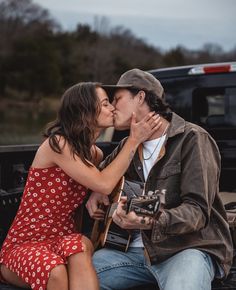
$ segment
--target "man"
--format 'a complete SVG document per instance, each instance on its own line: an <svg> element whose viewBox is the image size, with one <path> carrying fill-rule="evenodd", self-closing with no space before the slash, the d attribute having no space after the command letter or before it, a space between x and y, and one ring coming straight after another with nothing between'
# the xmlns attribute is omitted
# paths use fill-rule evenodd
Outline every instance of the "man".
<svg viewBox="0 0 236 290"><path fill-rule="evenodd" d="M135 155L125 177L137 181L145 182L145 194L149 194L162 189L166 189L165 202L165 207L159 218L144 218L137 215L133 212L126 214L124 207L126 201L122 199L113 215L113 221L120 227L134 232L132 241L127 252L106 248L101 249L95 252L93 261L100 281L100 289L125 289L148 283L157 284L161 290L210 290L212 280L216 277L223 278L228 274L232 260L232 242L223 205L219 197L220 155L215 142L205 130L194 124L187 122L179 116L170 110L164 99L164 91L160 82L149 73L136 69L123 73L116 86L103 86L108 90L114 89L115 125L116 129L128 129L132 112L136 113L137 119L141 118L151 111L155 111L161 116L162 126L140 149ZM100 219L103 213L98 207L99 202L107 203L106 197L93 192L86 206L91 216ZM110 156L106 158L102 166L106 166L117 154L125 141L124 139Z"/></svg>

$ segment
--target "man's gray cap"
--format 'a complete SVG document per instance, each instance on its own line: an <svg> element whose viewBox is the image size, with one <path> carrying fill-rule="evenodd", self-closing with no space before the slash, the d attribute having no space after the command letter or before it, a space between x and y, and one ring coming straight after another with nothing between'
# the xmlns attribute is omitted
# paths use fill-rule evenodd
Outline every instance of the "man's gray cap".
<svg viewBox="0 0 236 290"><path fill-rule="evenodd" d="M123 88L136 88L141 90L145 90L150 92L162 99L164 94L163 95L164 90L159 80L156 79L153 75L149 73L136 68L134 68L122 74L119 80L116 85L102 85L103 88L109 92L107 93L113 92L113 94L116 89Z"/></svg>

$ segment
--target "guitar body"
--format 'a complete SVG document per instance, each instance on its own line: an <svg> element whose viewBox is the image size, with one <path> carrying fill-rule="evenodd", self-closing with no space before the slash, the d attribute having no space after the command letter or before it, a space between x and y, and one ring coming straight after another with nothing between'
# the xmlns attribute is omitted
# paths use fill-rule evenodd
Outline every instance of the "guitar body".
<svg viewBox="0 0 236 290"><path fill-rule="evenodd" d="M150 196L143 196L144 184L140 182L136 182L125 180L123 176L112 192L109 196L110 205L106 207L103 205L101 208L106 212L105 217L103 221L95 220L91 236L91 239L95 248L102 247L106 247L115 249L120 250L125 252L128 248L131 240L131 236L129 231L121 228L116 224L112 221L112 216L119 202L122 195L127 197L127 212L134 211L137 215L144 216L148 216L152 217L157 215L163 203L162 202L159 194L154 194Z"/></svg>
<svg viewBox="0 0 236 290"><path fill-rule="evenodd" d="M91 236L91 240L93 244L95 249L99 247L110 247L125 251L128 247L130 239L130 235L127 230L122 229L114 223L112 219L112 215L122 195L122 191L124 184L124 177L122 177L110 195L109 198L111 205L109 206L100 206L106 213L105 217L103 221L95 220L93 227Z"/></svg>
<svg viewBox="0 0 236 290"><path fill-rule="evenodd" d="M120 250L126 252L128 248L130 242L131 236L127 230L121 228L110 219L109 220L107 224L106 223L105 231L101 233L100 237L101 245L102 247L106 247L115 249Z"/></svg>
<svg viewBox="0 0 236 290"><path fill-rule="evenodd" d="M114 223L112 219L112 215L117 206L118 202L119 202L122 195L122 191L124 187L124 183L125 183L124 177L123 176L115 188L112 192L109 197L111 204L111 205L106 208L104 208L106 212L105 218L104 221L94 221L99 223L98 227L100 227L100 232L98 241L101 247L107 247L112 248L123 251L126 251L130 242L130 235L128 231L119 227L119 226Z"/></svg>

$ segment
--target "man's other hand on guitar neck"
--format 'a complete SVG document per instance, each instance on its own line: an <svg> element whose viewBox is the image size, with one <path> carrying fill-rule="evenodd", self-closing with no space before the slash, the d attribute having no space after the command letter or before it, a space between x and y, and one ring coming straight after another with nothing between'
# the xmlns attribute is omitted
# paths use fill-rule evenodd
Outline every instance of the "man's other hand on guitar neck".
<svg viewBox="0 0 236 290"><path fill-rule="evenodd" d="M140 229L147 230L152 228L153 219L150 217L139 216L133 211L126 213L127 201L127 197L121 197L121 199L119 203L118 204L117 208L114 212L112 217L114 222L120 227L124 229Z"/></svg>
<svg viewBox="0 0 236 290"><path fill-rule="evenodd" d="M94 219L99 220L103 220L104 218L105 213L103 209L102 210L103 205L106 206L110 205L109 204L109 199L107 195L97 193L93 192L90 197L87 203L86 202L86 207L88 211L90 216Z"/></svg>

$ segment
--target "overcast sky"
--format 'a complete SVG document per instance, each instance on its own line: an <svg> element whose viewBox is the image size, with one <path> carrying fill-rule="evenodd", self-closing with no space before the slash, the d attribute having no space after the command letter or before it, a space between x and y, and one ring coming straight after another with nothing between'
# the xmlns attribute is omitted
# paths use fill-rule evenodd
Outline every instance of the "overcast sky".
<svg viewBox="0 0 236 290"><path fill-rule="evenodd" d="M94 27L95 17L107 17L110 28L117 26L122 26L131 30L135 36L144 39L147 43L166 50L181 45L190 49L198 49L207 43L212 43L220 45L226 51L236 47L236 36L235 32L236 22L236 0L118 0L120 1L107 0L34 0L34 2L49 10L51 15L61 24L64 29L69 30L74 29L78 23L87 23Z"/></svg>

